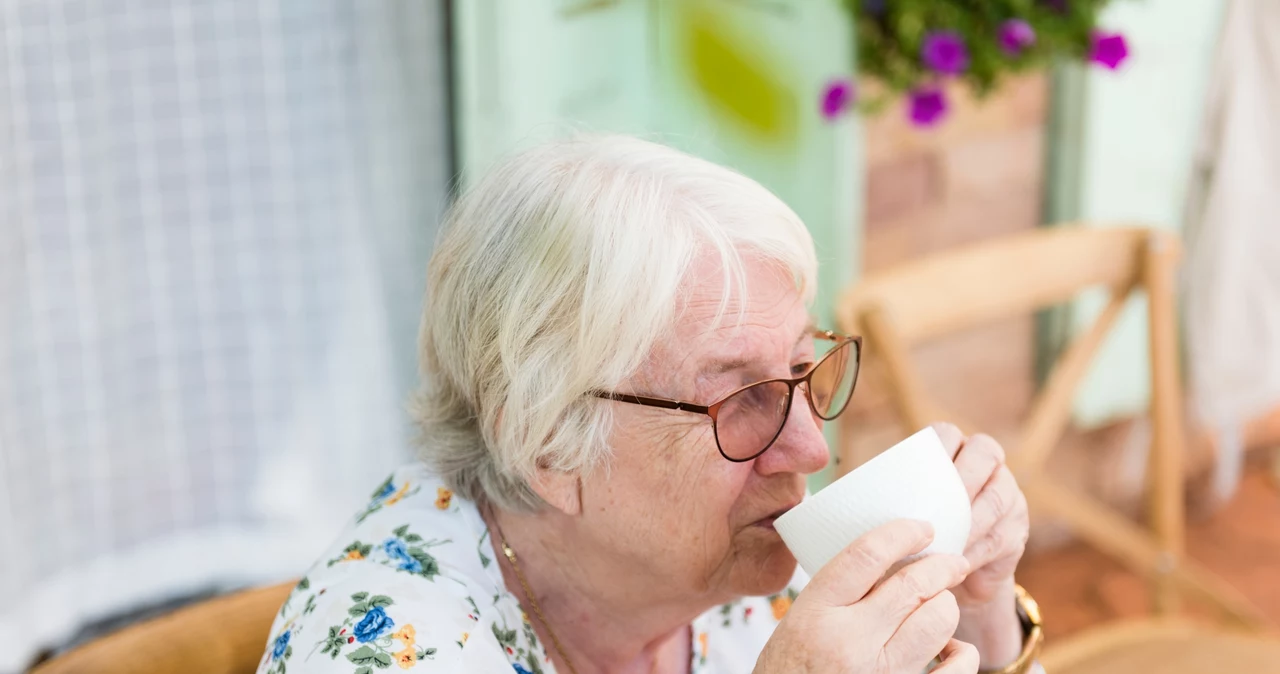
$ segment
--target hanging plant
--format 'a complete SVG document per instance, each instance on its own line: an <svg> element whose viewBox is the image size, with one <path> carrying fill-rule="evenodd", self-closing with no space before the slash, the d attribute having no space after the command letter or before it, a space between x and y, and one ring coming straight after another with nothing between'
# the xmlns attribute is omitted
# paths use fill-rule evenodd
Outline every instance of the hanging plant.
<svg viewBox="0 0 1280 674"><path fill-rule="evenodd" d="M1054 59L1088 60L1114 71L1128 58L1128 47L1123 35L1100 28L1096 17L1109 0L845 0L855 21L859 75L876 83L882 93L856 101L856 107L867 113L877 113L896 100L904 100L904 114L917 126L931 126L946 118L949 108L945 85L950 82L963 83L980 99L996 90L1008 75L1044 67ZM830 120L855 106L853 82L836 79L824 90L821 111Z"/></svg>

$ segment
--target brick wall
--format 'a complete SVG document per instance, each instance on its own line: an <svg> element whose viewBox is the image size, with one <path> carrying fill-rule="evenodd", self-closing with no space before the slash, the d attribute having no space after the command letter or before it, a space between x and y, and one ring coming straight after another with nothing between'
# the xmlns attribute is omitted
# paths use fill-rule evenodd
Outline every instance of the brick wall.
<svg viewBox="0 0 1280 674"><path fill-rule="evenodd" d="M927 254L1036 227L1041 220L1048 99L1047 76L1033 75L1010 81L999 94L979 103L956 92L954 114L936 130L915 130L893 109L866 123L867 177L863 270L872 273ZM1029 314L955 335L916 348L911 355L932 395L945 406L1016 452L1016 432L1034 394L1035 319ZM1049 461L1052 472L1067 483L1135 513L1139 505L1148 432L1143 420L1126 420L1099 429L1069 429ZM843 420L842 447L854 466L904 437L879 376L875 345L869 343L858 392ZM1050 521L1035 521L1033 543L1039 547L1055 546L1067 540L1062 529ZM1188 469L1206 465L1202 452L1194 452Z"/></svg>
<svg viewBox="0 0 1280 674"><path fill-rule="evenodd" d="M1040 75L1011 80L1001 92L980 103L956 92L952 116L935 130L915 130L895 108L866 122L867 174L864 255L864 269L868 274L935 251L1036 227L1040 223L1048 91L1047 78ZM1033 391L1034 323L1028 315L924 345L913 354L926 381L944 404L998 437L1022 418ZM865 459L902 437L876 374L875 346L869 344L867 370L846 421L850 432L843 434L855 457Z"/></svg>

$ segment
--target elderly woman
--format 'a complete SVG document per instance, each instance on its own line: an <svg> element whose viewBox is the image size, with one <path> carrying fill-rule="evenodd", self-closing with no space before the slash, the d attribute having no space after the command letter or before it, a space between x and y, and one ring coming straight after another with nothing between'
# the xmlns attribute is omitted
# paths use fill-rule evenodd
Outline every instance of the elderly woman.
<svg viewBox="0 0 1280 674"><path fill-rule="evenodd" d="M1025 501L993 440L939 427L973 500L973 532L964 557L933 555L904 566L895 564L931 542L929 525L900 520L856 541L812 579L803 576L772 524L805 496L806 478L830 459L821 426L842 412L856 382L860 342L813 328L807 309L815 290L816 258L812 240L797 216L776 197L743 175L658 145L620 136L558 140L502 163L456 203L432 259L420 341L424 389L416 404L422 460L391 475L291 594L275 623L259 671L366 673L391 666L423 672L922 672L936 659L934 672L1034 671L1013 575L1029 531Z"/></svg>

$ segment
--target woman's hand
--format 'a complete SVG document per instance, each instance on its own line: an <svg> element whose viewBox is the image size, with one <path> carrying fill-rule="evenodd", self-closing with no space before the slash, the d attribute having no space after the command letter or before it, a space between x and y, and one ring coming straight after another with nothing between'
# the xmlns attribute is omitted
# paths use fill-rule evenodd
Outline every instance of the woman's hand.
<svg viewBox="0 0 1280 674"><path fill-rule="evenodd" d="M848 546L814 576L795 601L764 648L755 668L756 674L799 673L918 674L930 661L941 654L943 661L933 674L972 674L978 670L978 654L974 646L951 639L960 616L956 598L947 590L963 581L970 565L962 556L932 555L906 565L884 578L899 560L924 549L933 540L933 528L927 523L899 520L871 531Z"/></svg>
<svg viewBox="0 0 1280 674"><path fill-rule="evenodd" d="M1029 532L1029 519L1027 502L1012 473L1005 464L1005 453L997 441L986 435L964 436L958 428L949 424L935 424L934 428L953 459L971 500L973 517L970 536L964 553L973 568L965 581L953 590L961 609L961 618L956 637L973 644L981 651L983 667L998 667L1014 660L1021 651L1023 638L1021 625L1015 610L1014 571L1024 551Z"/></svg>

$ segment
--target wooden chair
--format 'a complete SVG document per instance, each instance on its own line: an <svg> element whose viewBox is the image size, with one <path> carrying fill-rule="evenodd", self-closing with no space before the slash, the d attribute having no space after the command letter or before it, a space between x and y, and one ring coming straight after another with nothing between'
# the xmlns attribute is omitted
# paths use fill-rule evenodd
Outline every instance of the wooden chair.
<svg viewBox="0 0 1280 674"><path fill-rule="evenodd" d="M295 583L291 582L270 587L245 591L208 600L151 620L140 623L86 644L36 667L32 674L253 674L265 649L271 624Z"/></svg>
<svg viewBox="0 0 1280 674"><path fill-rule="evenodd" d="M909 347L946 334L1061 303L1090 287L1103 287L1111 297L1094 324L1068 345L1033 403L1017 442L1008 447L1008 464L1025 491L1034 516L1046 516L1064 523L1081 539L1153 582L1153 618L1102 627L1059 644L1050 644L1042 660L1050 673L1280 671L1280 643L1261 633L1265 623L1256 609L1235 589L1184 555L1182 397L1175 311L1175 271L1182 248L1174 236L1143 228L1058 227L1035 231L936 255L877 274L849 288L838 301L837 318L842 330L866 336L869 358L878 360L886 376L892 402L906 426L914 430L937 420L951 420L969 432L976 430L942 410L929 396L909 358ZM1153 438L1148 459L1148 526L1139 525L1098 500L1063 486L1045 468L1046 459L1069 423L1073 394L1131 292L1147 292L1150 342ZM1210 629L1177 615L1181 596L1214 608L1226 620ZM856 465L852 457L841 457L846 470Z"/></svg>

